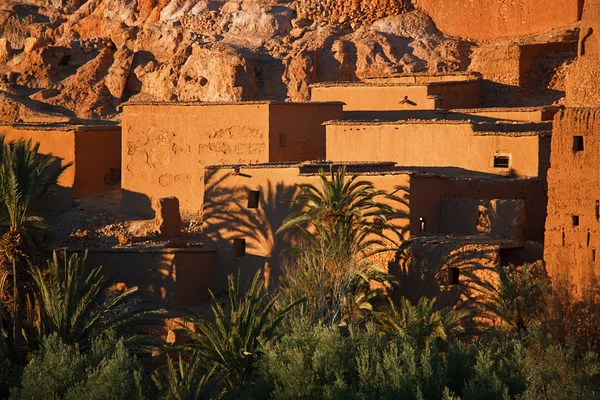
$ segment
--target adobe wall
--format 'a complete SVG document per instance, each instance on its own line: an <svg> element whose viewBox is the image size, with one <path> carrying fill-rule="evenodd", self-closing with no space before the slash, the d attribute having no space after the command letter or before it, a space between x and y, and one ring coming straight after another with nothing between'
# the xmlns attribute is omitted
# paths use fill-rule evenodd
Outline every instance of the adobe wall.
<svg viewBox="0 0 600 400"><path fill-rule="evenodd" d="M40 129L36 127L1 126L0 129L0 135L5 136L5 141L9 141L22 139L40 143L39 151L43 154L51 154L60 159L63 166L70 162L75 162L75 132L71 130L46 128L47 129ZM75 181L75 167L68 168L59 178L58 183L61 187L72 188Z"/></svg>
<svg viewBox="0 0 600 400"><path fill-rule="evenodd" d="M470 232L461 231L461 225L455 221L448 221L448 218L456 219L461 217L455 217L442 216L442 208L451 205L456 206L453 212L459 215L463 209L462 218L466 219L470 217L479 218L479 206L487 202L488 206L481 210L485 214L499 206L508 208L503 211L507 217L495 222L497 228L483 233L503 237L508 237L512 235L512 239L517 239L540 241L544 238L544 222L546 218L546 207L547 199L544 187L544 182L540 179L504 179L445 177L421 175L411 176L411 214L410 219L411 235L418 236L419 220L424 217L428 221L426 234L466 234ZM514 203L497 204L502 200L514 200L518 202ZM477 220L464 223L476 226L480 225ZM522 199L523 203L523 211L519 203ZM522 213L524 221L520 221ZM418 195L418 201L413 197ZM495 205L489 203L494 200Z"/></svg>
<svg viewBox="0 0 600 400"><path fill-rule="evenodd" d="M565 105L569 107L597 107L600 101L600 0L586 0L581 24L579 34L578 58L570 65L567 72Z"/></svg>
<svg viewBox="0 0 600 400"><path fill-rule="evenodd" d="M150 218L154 216L153 205L159 198L176 196L179 200L182 214L201 214L204 182L204 166L214 164L253 163L269 162L269 103L250 103L235 105L217 105L164 103L166 104L141 104L125 105L123 109L123 136L122 207L124 212Z"/></svg>
<svg viewBox="0 0 600 400"><path fill-rule="evenodd" d="M216 256L215 252L203 250L154 250L137 251L115 250L89 250L86 265L88 270L102 265L102 274L113 283L113 287L118 290L124 290L137 286L139 290L139 295L145 307L152 308L165 308L169 310L176 310L185 307L192 307L200 304L209 297L209 292L212 274L215 267Z"/></svg>
<svg viewBox="0 0 600 400"><path fill-rule="evenodd" d="M75 132L75 166L76 178L74 188L74 195L77 197L82 197L87 195L104 191L112 187L118 187L120 182L121 168L121 127L99 130L83 130Z"/></svg>
<svg viewBox="0 0 600 400"><path fill-rule="evenodd" d="M583 296L590 287L596 283L600 272L599 262L594 259L600 256L593 253L600 250L600 216L597 210L600 199L600 160L597 156L600 152L600 108L568 108L556 115L552 143L551 167L548 173L548 217L546 221L544 256L548 271L555 284L569 286L574 294L579 297ZM582 136L584 149L580 151L574 151L573 136ZM574 216L578 217L577 225L573 220Z"/></svg>
<svg viewBox="0 0 600 400"><path fill-rule="evenodd" d="M205 235L205 247L217 250L219 268L214 272L213 287L217 290L225 289L227 275L241 270L243 280L250 279L257 270L264 270L270 283L275 284L280 274L280 257L282 252L297 242L295 236L290 231L277 236L275 232L290 213L297 210L296 206L285 201L293 199L297 191L296 184L310 183L320 187L317 174L300 174L299 165L273 165L241 167L240 174L236 176L230 168L206 168L206 189L204 195L204 208L203 231ZM361 174L361 178L372 182L376 188L383 190L398 198L386 200L395 208L407 215L408 207L409 177L405 172L395 174ZM246 257L234 257L234 246L233 242L235 238L246 239ZM255 209L248 208L249 191L260 191L259 207ZM407 234L408 218L401 218L395 221L398 229Z"/></svg>
<svg viewBox="0 0 600 400"><path fill-rule="evenodd" d="M522 0L509 2L501 0L415 0L414 3L416 7L422 10L432 18L439 30L448 35L479 41L492 40L500 38L521 36L544 32L554 28L574 24L580 19L583 0Z"/></svg>
<svg viewBox="0 0 600 400"><path fill-rule="evenodd" d="M40 142L40 152L44 154L52 154L60 159L63 166L72 161L74 165L67 169L59 178L58 184L67 190L60 194L65 201L71 197L79 198L105 190L110 187L109 183L118 184L118 181L107 183L106 175L112 172L118 177L121 166L121 128L116 126L42 125L25 125L5 126L0 128L0 134L5 135L7 140L30 139L34 142Z"/></svg>
<svg viewBox="0 0 600 400"><path fill-rule="evenodd" d="M269 159L272 162L318 160L324 160L326 155L325 140L326 128L322 122L343 118L342 104L323 104L302 103L293 106L280 104L274 104L270 105L269 124L270 133L269 140ZM285 143L280 143L280 133L285 135Z"/></svg>
<svg viewBox="0 0 600 400"><path fill-rule="evenodd" d="M520 176L534 177L544 175L545 171L540 168L545 164L541 158L544 154L541 149L549 147L549 139L535 135L474 134L472 123L454 121L440 122L421 121L405 122L354 123L341 121L327 124L327 159L333 161L393 161L404 166L435 167L448 167L455 170L460 169L491 174L505 174L511 171ZM510 155L510 169L494 168L494 155Z"/></svg>
<svg viewBox="0 0 600 400"><path fill-rule="evenodd" d="M371 110L375 111L398 110L425 110L461 108L473 108L479 106L480 94L480 80L471 80L469 81L447 82L436 82L412 84L384 83L327 83L311 85L311 101L340 101L344 103L344 111Z"/></svg>
<svg viewBox="0 0 600 400"><path fill-rule="evenodd" d="M204 183L204 167L208 165L231 164L254 164L272 161L303 161L311 159L323 159L325 155L325 128L323 122L332 118L341 118L343 106L339 103L295 103L248 102L244 103L180 103L134 104L125 106L123 116L123 176L122 180L123 196L122 207L125 212L147 217L154 217L154 204L159 198L176 196L179 200L182 214L201 214ZM280 133L285 134L287 145L282 149L279 138Z"/></svg>

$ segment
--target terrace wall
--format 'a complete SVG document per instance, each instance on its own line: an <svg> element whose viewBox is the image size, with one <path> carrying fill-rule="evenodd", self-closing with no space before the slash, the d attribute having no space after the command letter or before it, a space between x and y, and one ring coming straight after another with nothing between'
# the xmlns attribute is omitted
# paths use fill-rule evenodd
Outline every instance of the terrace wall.
<svg viewBox="0 0 600 400"><path fill-rule="evenodd" d="M464 122L432 122L428 121L376 123L357 123L341 121L327 124L327 159L331 161L393 161L403 166L420 167L447 167L449 171L454 170L475 171L490 174L502 174L513 173L517 175L530 177L545 176L549 151L550 139L539 135L514 135L475 133L473 124ZM510 155L510 168L504 169L494 167L494 155Z"/></svg>

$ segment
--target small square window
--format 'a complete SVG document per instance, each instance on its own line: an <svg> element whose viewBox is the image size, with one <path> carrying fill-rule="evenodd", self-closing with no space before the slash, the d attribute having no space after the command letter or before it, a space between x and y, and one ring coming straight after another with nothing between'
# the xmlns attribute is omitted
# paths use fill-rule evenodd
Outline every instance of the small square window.
<svg viewBox="0 0 600 400"><path fill-rule="evenodd" d="M579 226L580 222L580 220L579 216L575 215L573 215L572 218L572 225L575 227Z"/></svg>
<svg viewBox="0 0 600 400"><path fill-rule="evenodd" d="M261 191L249 191L248 196L248 208L251 209L255 209L259 208L260 192Z"/></svg>
<svg viewBox="0 0 600 400"><path fill-rule="evenodd" d="M246 240L244 239L234 239L234 256L237 257L244 257L246 254Z"/></svg>
<svg viewBox="0 0 600 400"><path fill-rule="evenodd" d="M449 284L452 285L458 285L460 282L460 269L457 267L452 267L448 269L448 276Z"/></svg>
<svg viewBox="0 0 600 400"><path fill-rule="evenodd" d="M583 136L573 136L573 152L579 152L584 150L584 140Z"/></svg>
<svg viewBox="0 0 600 400"><path fill-rule="evenodd" d="M280 133L279 136L279 147L282 148L286 148L287 146L287 135L284 133Z"/></svg>
<svg viewBox="0 0 600 400"><path fill-rule="evenodd" d="M494 168L499 168L508 169L510 164L510 156L497 155L495 156L494 157Z"/></svg>

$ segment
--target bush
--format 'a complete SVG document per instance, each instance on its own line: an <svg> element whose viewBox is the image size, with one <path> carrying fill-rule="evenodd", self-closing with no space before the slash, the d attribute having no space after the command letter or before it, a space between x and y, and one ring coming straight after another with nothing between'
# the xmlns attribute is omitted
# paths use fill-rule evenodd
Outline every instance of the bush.
<svg viewBox="0 0 600 400"><path fill-rule="evenodd" d="M24 371L21 383L21 388L16 388L11 391L11 399L70 399L74 400L79 399L115 400L120 399L143 399L142 392L142 379L141 366L135 358L130 356L125 347L122 340L117 340L112 334L93 340L89 353L83 354L80 350L78 345L69 345L62 342L58 335L52 334L44 339L40 349L36 352Z"/></svg>

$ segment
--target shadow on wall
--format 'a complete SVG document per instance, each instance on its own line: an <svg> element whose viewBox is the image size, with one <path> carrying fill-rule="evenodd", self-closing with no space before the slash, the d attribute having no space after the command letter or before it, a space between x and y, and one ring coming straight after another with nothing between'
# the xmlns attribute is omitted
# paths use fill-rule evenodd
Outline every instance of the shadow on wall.
<svg viewBox="0 0 600 400"><path fill-rule="evenodd" d="M279 235L275 233L287 216L297 208L289 201L294 198L297 190L295 186L286 185L282 182L255 187L244 186L233 191L224 183L230 175L217 176L217 170L207 170L206 177L205 201L203 211L207 241L213 244L218 250L218 269L215 271L213 281L217 290L225 287L227 274L239 272L243 283L247 283L253 277L257 270L263 269L266 285L272 287L281 274L281 253L293 245L293 232L288 231ZM233 239L245 239L245 256L236 257ZM249 208L249 196L251 192L260 192L256 208Z"/></svg>
<svg viewBox="0 0 600 400"><path fill-rule="evenodd" d="M476 303L480 288L489 287L495 272L494 267L499 263L498 246L472 245L466 245L459 240L439 240L425 237L410 240L404 243L398 251L394 260L388 264L389 272L395 276L399 283L398 287L392 295L394 299L405 297L415 304L421 296L437 298L439 307L454 306L460 303L466 307L473 307Z"/></svg>
<svg viewBox="0 0 600 400"><path fill-rule="evenodd" d="M146 194L130 191L131 190L122 189L122 193L121 210L124 214L132 216L137 216L149 219L155 219L155 211L152 205L151 199Z"/></svg>
<svg viewBox="0 0 600 400"><path fill-rule="evenodd" d="M102 265L102 275L113 284L113 289L120 292L136 286L140 289L138 293L143 308L164 308L170 311L199 305L208 298L215 258L214 252L206 251L134 251L92 250L88 252L86 271ZM77 251L80 256L84 252Z"/></svg>

